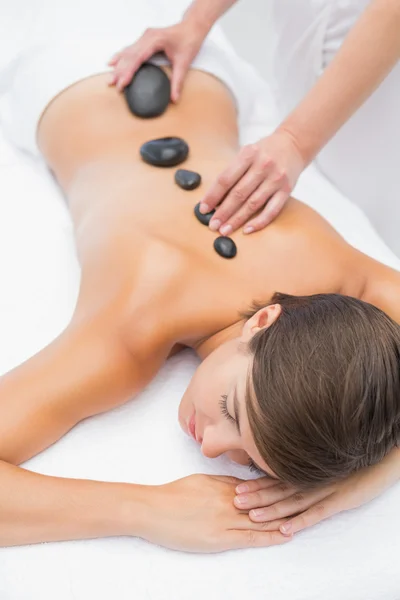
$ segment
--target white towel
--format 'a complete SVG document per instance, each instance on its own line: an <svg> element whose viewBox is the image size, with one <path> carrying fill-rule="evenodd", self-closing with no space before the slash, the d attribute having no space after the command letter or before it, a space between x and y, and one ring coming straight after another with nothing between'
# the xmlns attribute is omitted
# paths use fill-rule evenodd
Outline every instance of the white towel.
<svg viewBox="0 0 400 600"><path fill-rule="evenodd" d="M279 600L400 600L400 485L396 485L376 500L359 509L336 516L296 536L291 543L281 547L231 552L218 555L191 555L170 551L136 539L118 538L48 544L0 550L0 600L86 600L90 599L145 600L238 600L242 598ZM79 283L79 269L74 250L71 222L61 195L42 163L16 151L0 138L0 269L1 276L0 311L0 372L5 372L27 358L53 339L67 323L73 310ZM54 475L151 484L160 483L195 472L247 475L247 469L235 466L225 459L208 460L203 458L197 445L181 432L177 420L177 408L182 394L198 362L193 353L187 351L168 361L155 380L138 398L115 410L83 422L56 444L26 464L31 470ZM303 176L294 194L321 212L349 242L372 256L399 269L400 263L381 241L359 209L342 196L311 167ZM45 36L57 10L66 10L56 28L69 27L66 4L40 0L15 0L14 35L9 36L8 58L29 38L28 23L32 22L32 31ZM253 88L257 102L246 129L241 130L242 141L255 141L274 127L274 110L267 85L254 75ZM136 0L115 0L110 4L97 0L82 0L82 13L95 15L102 22L106 15L124 22L121 5L134 19ZM183 1L168 4L172 23L183 9ZM4 36L0 35L1 57L6 55ZM218 28L214 34L227 46Z"/></svg>

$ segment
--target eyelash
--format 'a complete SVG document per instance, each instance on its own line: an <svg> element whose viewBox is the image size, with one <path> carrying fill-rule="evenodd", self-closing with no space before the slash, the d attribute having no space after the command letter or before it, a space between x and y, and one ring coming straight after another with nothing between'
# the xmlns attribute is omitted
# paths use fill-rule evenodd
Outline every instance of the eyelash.
<svg viewBox="0 0 400 600"><path fill-rule="evenodd" d="M230 421L234 423L236 422L234 418L232 417L228 411L227 406L227 395L221 395L221 398L219 402L222 414Z"/></svg>
<svg viewBox="0 0 400 600"><path fill-rule="evenodd" d="M258 474L262 474L264 477L264 472L261 471L254 463L250 457L249 459L248 466L251 472L254 472Z"/></svg>

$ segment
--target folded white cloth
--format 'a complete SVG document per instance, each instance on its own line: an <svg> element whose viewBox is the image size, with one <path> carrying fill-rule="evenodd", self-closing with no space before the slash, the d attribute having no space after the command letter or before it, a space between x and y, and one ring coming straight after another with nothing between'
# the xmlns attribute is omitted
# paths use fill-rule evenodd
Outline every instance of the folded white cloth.
<svg viewBox="0 0 400 600"><path fill-rule="evenodd" d="M80 80L108 71L107 62L112 55L115 48L121 46L121 41L117 36L99 39L79 39L28 46L13 63L8 72L10 82L0 107L0 120L5 134L9 141L17 147L37 155L41 154L36 144L37 127L41 116L50 102L64 90ZM252 112L254 105L254 97L249 86L243 84L252 74L245 62L234 57L210 37L205 43L192 64L192 68L210 73L222 81L231 92L237 106L239 121L245 124ZM132 31L133 39L143 33L146 22L136 20L136 33ZM162 56L156 56L149 61L158 64L168 64L168 60Z"/></svg>
<svg viewBox="0 0 400 600"><path fill-rule="evenodd" d="M136 539L116 538L0 549L0 600L78 600L116 598L120 600L181 600L207 598L211 600L237 600L241 598L294 600L400 600L400 574L398 566L400 551L400 485L396 485L376 500L356 510L341 514L296 536L293 542L281 547L233 552L217 555L192 555L169 551ZM0 372L4 372L26 359L53 339L69 321L75 302L80 273L74 250L71 222L61 195L42 162L13 149L0 136L0 272L3 278L0 297ZM168 361L157 377L138 398L115 410L82 422L56 444L27 463L25 467L45 474L127 482L160 483L195 472L222 473L248 476L247 469L235 466L224 458L209 460L202 456L197 445L181 432L177 420L177 408L182 394L199 360L188 351ZM312 166L304 175L295 194L322 213L350 243L374 257L400 269L400 263L381 241L361 212L321 177ZM255 98L254 109L241 133L243 142L255 141L274 126L274 110L267 85L253 74L252 94ZM62 12L52 34L72 26L66 3L26 0L26 9L32 22L32 31L45 36L57 10ZM139 2L116 0L111 4L98 0L84 0L80 9L86 16L93 12L106 31L106 17L117 18L125 29L128 19L134 20ZM9 46L9 58L15 54L16 40L30 42L21 0L16 0L15 35ZM172 23L183 9L183 1L166 5ZM219 43L229 47L217 27L214 34ZM0 79L0 90L7 77L5 68Z"/></svg>
<svg viewBox="0 0 400 600"><path fill-rule="evenodd" d="M55 35L54 29L49 38L37 40L37 35L31 35L30 40L25 40L22 49L13 56L6 67L7 86L3 86L4 91L0 106L0 122L5 136L16 147L36 155L40 154L36 144L37 125L45 109L51 101L65 89L81 80L108 70L108 62L116 48L120 49L139 37L150 24L164 25L169 22L170 12L163 10L154 10L159 6L150 2L146 4L146 10L137 11L133 20L124 20L125 28L119 23L108 22L107 34L99 27L98 14L87 22L83 18L82 11L69 6L68 14L80 19L78 23L87 25L69 32L67 28ZM239 124L245 127L252 117L257 97L254 93L254 85L258 85L258 79L253 70L212 32L207 38L192 64L192 68L210 73L222 81L230 91L237 106ZM168 59L162 55L157 55L149 60L156 64L168 64Z"/></svg>

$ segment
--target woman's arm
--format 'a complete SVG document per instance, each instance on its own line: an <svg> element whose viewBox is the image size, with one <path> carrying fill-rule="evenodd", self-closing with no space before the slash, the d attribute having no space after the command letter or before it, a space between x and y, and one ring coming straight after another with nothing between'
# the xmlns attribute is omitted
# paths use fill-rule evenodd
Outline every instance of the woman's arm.
<svg viewBox="0 0 400 600"><path fill-rule="evenodd" d="M325 145L383 81L400 57L400 0L374 0L367 8L349 34L332 62L305 97L273 133L255 144L243 148L237 157L219 177L202 200L202 213L217 208L209 226L226 236L246 223L244 234L263 229L279 214L303 170Z"/></svg>
<svg viewBox="0 0 400 600"><path fill-rule="evenodd" d="M373 0L348 35L337 54L315 85L302 101L280 126L279 130L288 132L294 139L306 163L310 162L322 148L375 90L386 77L400 58L400 0Z"/></svg>
<svg viewBox="0 0 400 600"><path fill-rule="evenodd" d="M0 545L6 546L51 541L122 535L141 535L139 526L143 519L145 486L57 478L40 475L15 466L36 454L57 440L83 418L105 411L127 400L141 389L154 375L165 357L159 352L150 353L151 344L143 342L143 335L139 344L126 343L120 332L124 324L116 316L124 313L121 306L114 307L90 317L81 306L72 322L60 336L36 355L0 379ZM136 334L141 335L139 323Z"/></svg>
<svg viewBox="0 0 400 600"><path fill-rule="evenodd" d="M116 307L107 314L103 312L95 316L74 320L61 335L48 346L20 366L0 378L0 460L15 464L24 462L56 441L81 420L92 415L106 411L126 401L141 390L157 372L168 355L168 349L152 336L149 327L145 332L143 328L144 318L143 314L131 317L136 321L135 338L127 343L120 331L124 326L117 314L123 314L122 307Z"/></svg>
<svg viewBox="0 0 400 600"><path fill-rule="evenodd" d="M189 21L198 28L204 31L206 35L215 23L237 0L194 0L188 8L185 13L182 21Z"/></svg>
<svg viewBox="0 0 400 600"><path fill-rule="evenodd" d="M40 475L0 461L0 546L13 546L45 542L116 536L131 536L140 537L157 544L183 551L212 552L244 547L256 547L285 543L289 539L276 529L280 522L274 524L272 532L262 524L256 524L234 507L233 500L238 479L229 477L216 477L205 475L195 475L160 486L150 486L59 478Z"/></svg>
<svg viewBox="0 0 400 600"><path fill-rule="evenodd" d="M140 535L145 509L146 486L127 484L61 478L45 476L0 461L0 546L12 546L52 541L83 539L121 535Z"/></svg>

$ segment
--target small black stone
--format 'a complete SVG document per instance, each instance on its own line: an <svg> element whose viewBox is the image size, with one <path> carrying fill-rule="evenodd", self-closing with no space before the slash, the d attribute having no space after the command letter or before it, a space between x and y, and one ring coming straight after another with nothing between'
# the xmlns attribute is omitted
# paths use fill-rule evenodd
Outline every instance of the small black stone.
<svg viewBox="0 0 400 600"><path fill-rule="evenodd" d="M201 177L198 173L191 171L183 169L178 169L175 174L175 181L179 187L185 190L194 190L200 185L201 181Z"/></svg>
<svg viewBox="0 0 400 600"><path fill-rule="evenodd" d="M210 221L212 217L215 212L215 210L213 210L207 213L201 213L199 209L200 207L200 203L199 203L195 205L194 211L195 215L200 222L204 225L208 226Z"/></svg>
<svg viewBox="0 0 400 600"><path fill-rule="evenodd" d="M235 242L230 238L225 236L221 236L216 238L214 242L214 248L219 255L225 258L232 258L236 256L237 252L237 248Z"/></svg>
<svg viewBox="0 0 400 600"><path fill-rule="evenodd" d="M124 92L129 108L133 114L142 118L150 118L159 116L165 111L169 103L171 90L170 81L165 72L157 66L148 63L144 63L135 74L129 85L125 88Z"/></svg>
<svg viewBox="0 0 400 600"><path fill-rule="evenodd" d="M187 157L189 152L189 148L186 142L180 138L176 137L166 137L149 141L142 145L140 149L140 153L143 160L151 165L165 167L174 166L183 162Z"/></svg>

